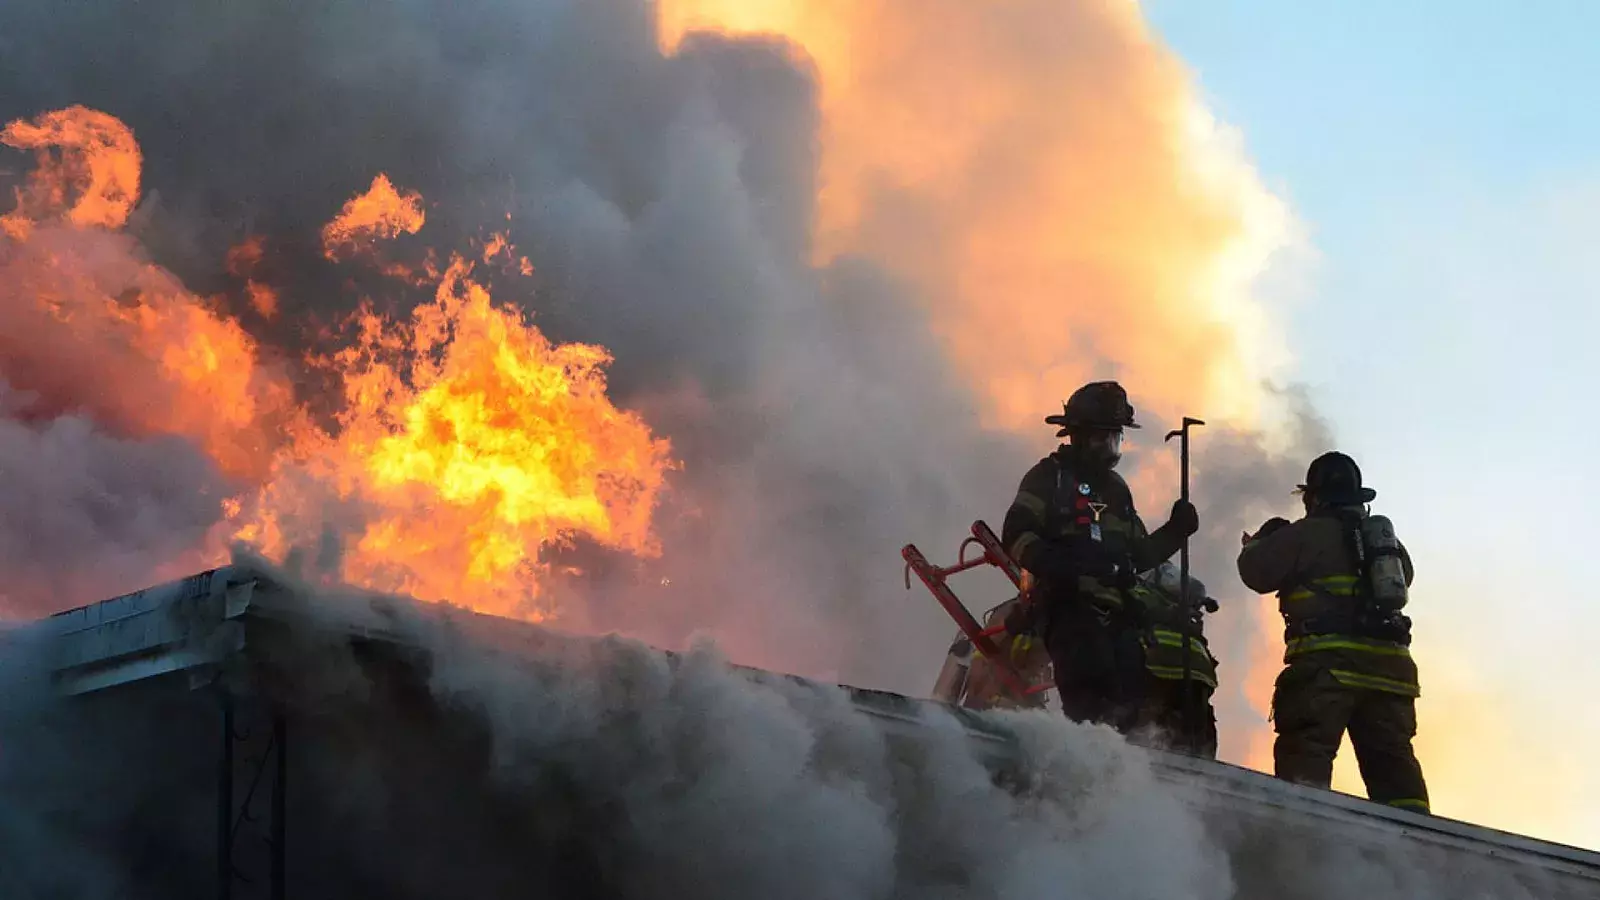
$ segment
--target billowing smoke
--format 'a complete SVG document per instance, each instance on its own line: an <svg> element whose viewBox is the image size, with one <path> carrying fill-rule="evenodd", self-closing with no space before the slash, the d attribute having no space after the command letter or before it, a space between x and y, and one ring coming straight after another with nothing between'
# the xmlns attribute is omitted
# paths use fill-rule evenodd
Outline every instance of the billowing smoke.
<svg viewBox="0 0 1600 900"><path fill-rule="evenodd" d="M68 414L35 425L0 417L0 570L6 574L0 593L0 618L32 618L64 607L124 592L131 586L178 575L197 561L191 555L219 516L219 503L226 486L211 460L181 438L163 435L143 439L114 437L99 431L91 420ZM14 393L0 381L0 404L7 405Z"/></svg>
<svg viewBox="0 0 1600 900"><path fill-rule="evenodd" d="M167 272L149 263L128 236L49 222L29 225L26 241L0 237L0 496L7 512L0 527L0 568L5 578L0 615L41 615L175 577L204 563L204 537L222 517L222 504L243 479L260 476L269 457L271 428L284 423L290 388L258 362L254 341L236 323L213 314Z"/></svg>
<svg viewBox="0 0 1600 900"><path fill-rule="evenodd" d="M763 4L736 4L749 25L785 35L669 34L664 51L654 8L637 0L473 0L465 3L337 4L314 12L262 3L0 10L0 120L82 103L130 124L144 153L144 200L129 226L143 250L197 295L239 316L257 340L292 353L324 349L325 325L365 296L394 307L416 300L351 275L320 254L321 225L380 171L427 199L427 235L448 245L509 219L514 238L535 265L531 291L497 285L497 298L522 302L552 338L600 342L615 354L610 389L670 438L683 467L657 523L666 552L650 565L580 547L572 554L587 579L568 587L568 624L679 646L706 630L737 660L914 693L927 690L950 626L925 595L903 591L897 549L912 540L943 558L977 517L998 525L1021 471L1051 447L1040 418L1081 380L1110 373L1127 381L1152 433L1189 411L1236 427L1227 470L1262 473L1272 455L1255 439L1260 315L1246 288L1280 238L1281 213L1195 107L1181 71L1127 7L1026 3L982 12L969 4L818 4L799 22L765 21ZM229 248L264 235L264 264L251 274L278 292L270 318L224 264ZM1150 446L1130 460L1152 526L1165 518L1170 466ZM1217 590L1231 578L1226 536L1200 542L1197 565ZM1201 488L1209 536L1252 497ZM967 596L975 607L1001 600L1003 583L992 573ZM682 4L663 5L669 24L685 21ZM121 441L116 422L93 420Z"/></svg>
<svg viewBox="0 0 1600 900"><path fill-rule="evenodd" d="M908 742L860 712L834 687L730 672L719 652L702 644L672 660L632 640L573 641L532 626L510 628L438 606L393 604L387 598L316 592L278 571L273 610L302 626L276 638L265 624L254 629L250 685L234 699L237 897L265 893L274 779L266 697L287 709L287 896L641 898L980 897L1223 898L1281 896L1382 898L1569 896L1494 861L1440 860L1427 847L1388 848L1331 840L1316 822L1230 819L1199 797L1158 778L1147 755L1104 728L1076 725L1046 713L995 714L1017 739L1013 768L997 773L955 719L935 708L921 717L918 738ZM156 678L61 702L51 697L52 645L8 628L0 642L0 889L9 897L215 897L221 683L239 687L238 671L208 683L201 672ZM388 636L380 643L351 643L351 627Z"/></svg>
<svg viewBox="0 0 1600 900"><path fill-rule="evenodd" d="M728 670L719 653L702 645L674 662L632 641L547 645L533 635L485 632L429 610L382 621L386 630L426 655L420 666L383 668L372 654L320 636L314 624L367 608L354 597L306 595L303 636L273 652L270 669L292 675L291 894L422 898L448 895L586 897L962 897L975 885L987 896L1020 897L1068 884L1098 897L1228 897L1228 862L1191 812L1156 782L1141 754L1104 729L1075 726L1055 717L1019 718L1029 785L1014 795L997 785L952 719L932 718L918 747L896 746L838 692L777 679L756 683ZM148 685L127 688L120 699L81 698L64 708L48 702L44 647L1 634L7 651L0 669L0 783L9 798L0 813L0 884L12 896L211 896L217 711L214 692ZM241 820L240 873L259 881L252 820ZM262 728L243 699L236 714L241 736ZM62 817L53 810L81 803L94 808ZM238 751L245 772L259 744Z"/></svg>
<svg viewBox="0 0 1600 900"><path fill-rule="evenodd" d="M912 285L953 365L983 399L987 419L1010 428L1037 428L1038 417L1078 383L1106 373L1126 377L1146 409L1165 419L1203 407L1212 418L1250 416L1259 404L1257 377L1270 359L1250 283L1292 236L1287 211L1258 182L1229 136L1204 112L1179 61L1154 38L1135 4L1016 2L998 8L949 0L910 4L894 0L726 3L719 0L664 0L668 37L704 25L740 33L771 29L798 41L816 62L823 110L820 207L815 229L819 259L863 253Z"/></svg>
<svg viewBox="0 0 1600 900"><path fill-rule="evenodd" d="M1195 571L1219 603L1219 613L1207 617L1206 634L1219 661L1219 689L1214 699L1221 731L1220 757L1271 771L1271 733L1260 725L1269 707L1274 679L1282 667L1281 621L1274 596L1258 597L1239 584L1235 564L1243 534L1255 532L1266 519L1277 515L1292 519L1300 514L1290 490L1302 481L1308 461L1333 446L1330 431L1300 391L1274 392L1291 420L1285 431L1286 447L1269 446L1259 433L1227 429L1196 429L1193 475L1196 504L1204 511L1202 529L1191 542Z"/></svg>

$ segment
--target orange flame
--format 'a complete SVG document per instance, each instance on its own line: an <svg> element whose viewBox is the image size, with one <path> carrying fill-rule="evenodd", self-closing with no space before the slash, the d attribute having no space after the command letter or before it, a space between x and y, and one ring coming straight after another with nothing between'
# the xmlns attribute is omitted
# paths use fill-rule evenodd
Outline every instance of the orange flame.
<svg viewBox="0 0 1600 900"><path fill-rule="evenodd" d="M37 150L39 163L5 219L9 242L0 242L0 373L12 387L37 393L36 414L84 410L114 429L133 434L174 433L192 438L231 476L253 477L266 471L275 442L272 435L296 418L287 381L258 365L256 344L237 323L213 313L169 273L138 258L127 238L109 231L122 227L137 199L141 153L129 129L114 117L77 106L9 124L0 134L7 143Z"/></svg>
<svg viewBox="0 0 1600 900"><path fill-rule="evenodd" d="M337 260L352 251L370 248L377 239L392 239L401 233L416 234L424 224L425 218L420 194L412 191L399 192L385 174L379 173L367 192L348 201L339 215L325 226L322 233L324 252L328 259Z"/></svg>
<svg viewBox="0 0 1600 900"><path fill-rule="evenodd" d="M59 217L78 227L119 228L126 223L140 191L141 154L130 128L114 117L79 105L43 114L33 121L16 120L0 132L0 142L17 149L36 150L38 164L24 188L17 190L15 210L0 218L0 230L20 239L37 222Z"/></svg>
<svg viewBox="0 0 1600 900"><path fill-rule="evenodd" d="M263 261L265 254L264 240L259 236L251 236L229 250L225 259L227 271L237 277L249 277Z"/></svg>
<svg viewBox="0 0 1600 900"><path fill-rule="evenodd" d="M265 258L264 240L259 236L251 236L229 250L225 258L226 270L233 276L245 279L246 297L251 308L264 319L270 320L276 317L279 304L278 292L270 286L252 277Z"/></svg>
<svg viewBox="0 0 1600 900"><path fill-rule="evenodd" d="M510 247L507 235L498 232L491 235L490 239L485 243L482 254L483 262L491 262L500 254L509 252Z"/></svg>
<svg viewBox="0 0 1600 900"><path fill-rule="evenodd" d="M525 256L519 256L515 253L516 248L510 243L508 235L502 232L496 232L485 242L482 253L482 258L485 263L490 263L503 256L503 267L526 277L533 275L532 262Z"/></svg>
<svg viewBox="0 0 1600 900"><path fill-rule="evenodd" d="M611 359L603 348L580 344L554 345L514 310L495 306L485 289L470 280L471 265L457 257L443 276L433 301L416 309L409 323L394 325L367 310L358 316L359 340L327 362L343 370L347 407L337 436L319 435L300 446L293 477L275 479L259 499L238 535L282 556L292 542L316 537L306 524L320 525L326 489L360 509L363 520L339 572L349 582L435 599L468 598L480 610L541 620L554 611L540 602L541 550L583 534L606 546L648 557L658 552L650 521L670 464L669 449L636 415L616 409L606 396L603 368Z"/></svg>
<svg viewBox="0 0 1600 900"><path fill-rule="evenodd" d="M13 387L40 394L41 412L81 410L113 428L131 434L174 433L192 438L230 475L249 478L265 473L275 444L272 434L295 419L288 381L258 365L257 345L235 321L217 316L166 272L124 256L126 244L116 235L92 236L39 228L27 240L0 251L0 372ZM74 267L73 256L87 256L94 264Z"/></svg>
<svg viewBox="0 0 1600 900"><path fill-rule="evenodd" d="M248 293L251 306L259 315L266 319L271 319L276 316L279 302L277 292L269 286L252 280L247 282L246 288Z"/></svg>
<svg viewBox="0 0 1600 900"><path fill-rule="evenodd" d="M124 125L106 114L76 108L7 127L6 140L39 149L63 145L59 159L46 153L0 235L0 378L38 397L32 413L88 412L104 427L136 434L171 433L187 436L249 488L220 502L226 519L217 537L250 540L278 560L336 530L346 538L342 556L321 570L363 586L467 603L501 614L545 619L557 611L540 582L551 570L541 554L585 536L603 546L644 556L659 553L651 522L671 464L670 449L637 415L617 409L606 395L607 351L594 345L551 343L522 313L494 303L457 256L442 274L429 258L407 276L437 280L436 296L398 324L365 309L354 318L355 341L329 358L307 361L331 369L342 385L346 404L333 431L318 428L294 401L288 379L262 364L260 348L235 320L219 315L168 272L146 262L128 237L117 233L137 195L139 150ZM421 228L422 197L397 191L382 174L323 230L328 255ZM229 251L228 269L248 280L266 251L254 237ZM246 280L252 304L263 317L277 312L277 293L261 282ZM485 258L512 257L509 239L501 235Z"/></svg>

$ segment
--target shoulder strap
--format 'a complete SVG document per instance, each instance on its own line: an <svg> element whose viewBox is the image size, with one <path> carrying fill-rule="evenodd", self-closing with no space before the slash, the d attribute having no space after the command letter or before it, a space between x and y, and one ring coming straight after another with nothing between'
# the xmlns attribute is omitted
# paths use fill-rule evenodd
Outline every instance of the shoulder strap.
<svg viewBox="0 0 1600 900"><path fill-rule="evenodd" d="M1365 598L1371 594L1370 577L1371 558L1367 551L1365 537L1362 530L1360 514L1352 510L1340 510L1337 515L1342 527L1347 553L1354 564L1357 596Z"/></svg>
<svg viewBox="0 0 1600 900"><path fill-rule="evenodd" d="M1055 466L1055 495L1052 502L1059 507L1061 501L1063 489L1076 493L1079 481L1075 472L1064 458L1062 452L1058 450L1046 458Z"/></svg>

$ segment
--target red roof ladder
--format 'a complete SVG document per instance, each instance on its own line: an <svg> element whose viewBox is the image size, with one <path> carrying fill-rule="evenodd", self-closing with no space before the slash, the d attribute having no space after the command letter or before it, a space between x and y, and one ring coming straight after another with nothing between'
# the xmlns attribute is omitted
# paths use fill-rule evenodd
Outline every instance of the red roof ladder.
<svg viewBox="0 0 1600 900"><path fill-rule="evenodd" d="M1055 687L1051 683L1030 684L1015 666L1009 656L998 648L991 637L1005 632L1004 623L998 623L985 629L965 607L947 583L949 576L987 565L999 567L1023 594L1022 603L1027 604L1031 601L1023 589L1023 572L1004 550L999 540L987 524L981 518L971 525L971 535L962 542L958 551L958 563L948 567L934 566L914 544L906 544L901 551L906 564L905 583L909 591L911 573L915 572L973 645L993 664L1006 690L1020 701ZM966 548L974 543L982 549L982 554L970 560L965 557Z"/></svg>

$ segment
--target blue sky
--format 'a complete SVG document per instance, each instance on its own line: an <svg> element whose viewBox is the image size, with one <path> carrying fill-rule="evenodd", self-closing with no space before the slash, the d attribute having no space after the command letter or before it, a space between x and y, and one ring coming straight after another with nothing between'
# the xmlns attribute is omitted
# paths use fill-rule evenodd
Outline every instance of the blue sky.
<svg viewBox="0 0 1600 900"><path fill-rule="evenodd" d="M1310 295L1294 306L1289 326L1301 376L1342 443L1358 460L1418 562L1417 653L1424 683L1420 744L1441 812L1600 848L1600 777L1587 762L1600 721L1600 597L1591 581L1600 551L1600 412L1593 400L1600 383L1600 177L1600 54L1594 51L1600 3L1334 3L1144 1L1149 20L1195 75L1208 107L1240 131L1265 182L1292 205L1315 250Z"/></svg>

